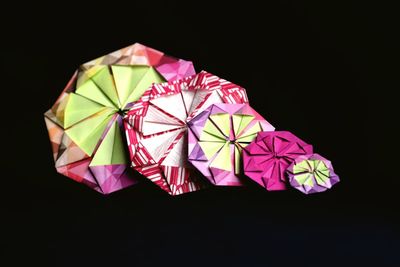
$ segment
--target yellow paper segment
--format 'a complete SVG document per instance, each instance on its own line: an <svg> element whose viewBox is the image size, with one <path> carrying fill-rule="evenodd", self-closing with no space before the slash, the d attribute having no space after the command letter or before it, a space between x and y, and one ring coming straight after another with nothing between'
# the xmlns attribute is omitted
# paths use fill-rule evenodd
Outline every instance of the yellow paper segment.
<svg viewBox="0 0 400 267"><path fill-rule="evenodd" d="M205 153L207 160L209 160L223 147L226 142L222 141L216 142L200 142L202 141L198 142L203 152Z"/></svg>
<svg viewBox="0 0 400 267"><path fill-rule="evenodd" d="M126 164L127 162L125 151L124 143L121 134L117 121L114 121L113 125L111 126L96 152L96 153L91 162L91 166L105 165L120 164Z"/></svg>
<svg viewBox="0 0 400 267"><path fill-rule="evenodd" d="M76 124L65 131L68 136L83 150L86 154L91 155L98 142L106 127L110 119L114 112L113 110L107 108L99 113Z"/></svg>
<svg viewBox="0 0 400 267"><path fill-rule="evenodd" d="M230 171L232 170L231 158L230 153L230 146L229 142L226 142L222 148L218 153L218 154L215 158L210 165L210 167L218 168L223 170Z"/></svg>

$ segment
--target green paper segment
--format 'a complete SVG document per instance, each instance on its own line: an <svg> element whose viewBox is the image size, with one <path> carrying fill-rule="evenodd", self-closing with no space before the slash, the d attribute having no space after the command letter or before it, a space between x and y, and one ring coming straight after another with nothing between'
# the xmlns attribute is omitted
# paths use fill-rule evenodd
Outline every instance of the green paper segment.
<svg viewBox="0 0 400 267"><path fill-rule="evenodd" d="M66 130L65 132L86 154L91 155L106 127L114 112L115 111L110 109L106 109L101 112L76 124L72 127Z"/></svg>
<svg viewBox="0 0 400 267"><path fill-rule="evenodd" d="M218 113L216 114L210 115L210 119L214 122L214 124L218 126L219 130L220 131L221 131L224 136L229 137L230 135L230 125L231 121L230 118L230 114L226 113Z"/></svg>
<svg viewBox="0 0 400 267"><path fill-rule="evenodd" d="M114 121L112 125L105 136L96 152L90 165L93 166L103 165L122 164L127 164L123 139L117 121Z"/></svg>
<svg viewBox="0 0 400 267"><path fill-rule="evenodd" d="M135 88L133 88L131 93L127 99L123 104L123 108L127 104L131 102L137 101L143 94L147 88L148 89L153 83L160 83L165 81L165 80L154 68L150 67L149 67L147 71L144 75L136 85Z"/></svg>
<svg viewBox="0 0 400 267"><path fill-rule="evenodd" d="M232 170L231 158L230 153L230 146L229 142L226 142L215 158L210 165L210 167L221 169L223 170L230 171Z"/></svg>
<svg viewBox="0 0 400 267"><path fill-rule="evenodd" d="M75 93L85 97L91 100L104 106L112 107L114 108L118 108L107 96L94 82L93 80L89 79L84 83L76 89Z"/></svg>
<svg viewBox="0 0 400 267"><path fill-rule="evenodd" d="M85 97L72 93L69 96L68 104L66 105L64 119L64 128L68 128L77 123L93 115L102 111L110 109L102 105L92 101Z"/></svg>
<svg viewBox="0 0 400 267"><path fill-rule="evenodd" d="M218 127L216 127L214 123L210 120L208 119L205 124L202 132L200 138L201 141L226 141L226 136L224 136L221 132Z"/></svg>
<svg viewBox="0 0 400 267"><path fill-rule="evenodd" d="M199 141L198 144L199 144L207 159L208 160L209 160L223 147L226 142L227 141L212 142L206 141L208 142L203 142Z"/></svg>
<svg viewBox="0 0 400 267"><path fill-rule="evenodd" d="M150 67L146 66L134 66L112 65L111 68L113 75L120 103L122 104L121 107L124 107L128 98L136 88L139 83L148 71Z"/></svg>
<svg viewBox="0 0 400 267"><path fill-rule="evenodd" d="M240 142L245 142L249 143L253 141L256 137L258 133L258 132L262 131L262 128L259 122L257 123L256 123L249 129L237 138L237 141Z"/></svg>
<svg viewBox="0 0 400 267"><path fill-rule="evenodd" d="M235 174L239 174L240 173L240 169L241 157L242 150L239 146L235 144L234 148L235 150Z"/></svg>
<svg viewBox="0 0 400 267"><path fill-rule="evenodd" d="M324 162L320 160L316 160L316 167L315 178L318 184L325 184L329 181L330 173L329 169L327 167Z"/></svg>
<svg viewBox="0 0 400 267"><path fill-rule="evenodd" d="M255 117L251 115L241 114L234 114L233 116L232 114L234 133L236 138L237 137L241 134L241 133L249 124Z"/></svg>
<svg viewBox="0 0 400 267"><path fill-rule="evenodd" d="M116 89L115 86L113 78L111 74L108 66L104 66L91 78L97 86L97 87L101 89L106 96L113 102L116 107L121 107L121 105L118 98L118 94Z"/></svg>
<svg viewBox="0 0 400 267"><path fill-rule="evenodd" d="M303 174L296 175L295 178L300 185L305 185L312 186L314 185L311 173L301 173Z"/></svg>

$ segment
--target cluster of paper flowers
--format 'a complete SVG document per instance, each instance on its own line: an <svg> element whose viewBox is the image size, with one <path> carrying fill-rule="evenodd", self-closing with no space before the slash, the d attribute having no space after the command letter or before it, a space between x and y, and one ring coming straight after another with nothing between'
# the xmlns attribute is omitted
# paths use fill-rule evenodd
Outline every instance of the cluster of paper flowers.
<svg viewBox="0 0 400 267"><path fill-rule="evenodd" d="M84 64L79 67L53 106L44 115L52 146L56 169L60 173L105 194L136 184L139 176L132 169L138 172L172 195L195 191L212 185L239 186L246 184L246 176L269 190L283 190L291 186L306 194L325 191L339 181L329 161L318 154L313 154L313 147L289 132L278 131L249 105L245 89L205 71L196 74L192 62L174 58L140 44L135 44Z"/></svg>

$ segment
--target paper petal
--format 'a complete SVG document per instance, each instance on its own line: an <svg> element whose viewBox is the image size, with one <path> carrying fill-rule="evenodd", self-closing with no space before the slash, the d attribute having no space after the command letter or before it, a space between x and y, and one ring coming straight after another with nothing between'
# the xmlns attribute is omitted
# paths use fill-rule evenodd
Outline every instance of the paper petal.
<svg viewBox="0 0 400 267"><path fill-rule="evenodd" d="M256 138L256 133L263 130L261 122L265 122L265 125L270 125L257 113L247 104L214 104L193 118L189 124L191 131L189 131L189 142L194 144L189 146L189 161L212 183L216 185L243 185L239 175L241 168L241 155L243 147L246 147L249 142ZM198 145L206 156L206 161L202 153L198 153Z"/></svg>
<svg viewBox="0 0 400 267"><path fill-rule="evenodd" d="M223 162L231 156L230 147L223 149L227 137L224 133L229 135L230 123L226 123L225 114L221 118L217 116L213 118L217 121L222 120L223 125L219 128L212 122L200 118L195 121L191 119L199 114L205 114L211 105L215 103L224 103L228 101L236 101L236 103L247 103L247 97L244 89L207 72L204 71L196 75L180 80L159 84L155 84L145 92L142 98L135 104L131 108L124 120L127 134L128 145L133 167L168 193L174 195L195 191L207 186L206 180L199 179L193 175L194 171L188 161L195 158L201 161L213 160L215 152L222 150L221 154L222 160L216 158L215 163L218 167L231 168L232 164ZM223 142L220 144L188 144L187 127L190 127L193 136L201 135L207 141ZM163 138L172 134L176 131L182 134L174 139ZM216 175L225 181L226 175ZM216 108L214 114L219 110L224 114L224 110ZM163 147L156 151L154 147ZM205 127L208 131L201 131ZM214 172L218 172L215 168Z"/></svg>
<svg viewBox="0 0 400 267"><path fill-rule="evenodd" d="M125 152L126 140L122 122L122 118L127 109L133 106L130 102L138 100L153 83L158 83L194 75L194 69L191 62L167 56L161 52L137 43L81 65L75 73L51 109L44 114L52 146L56 167L59 172L104 194L110 193L129 186L137 182L132 172L128 168L129 157Z"/></svg>
<svg viewBox="0 0 400 267"><path fill-rule="evenodd" d="M249 177L262 186L271 191L278 190L282 190L286 189L286 177L285 172L289 165L300 155L304 155L312 152L312 147L291 133L286 131L266 131L264 132L260 132L255 140L246 147L244 149L243 153L244 169L244 173Z"/></svg>
<svg viewBox="0 0 400 267"><path fill-rule="evenodd" d="M334 171L331 162L318 154L306 154L300 156L296 158L286 170L288 177L290 185L296 189L306 194L321 192L325 191L340 181L339 177Z"/></svg>

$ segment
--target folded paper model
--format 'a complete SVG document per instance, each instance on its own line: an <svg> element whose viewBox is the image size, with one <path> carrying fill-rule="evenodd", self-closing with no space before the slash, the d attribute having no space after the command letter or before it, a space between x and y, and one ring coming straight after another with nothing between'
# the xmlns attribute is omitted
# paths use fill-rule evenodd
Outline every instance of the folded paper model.
<svg viewBox="0 0 400 267"><path fill-rule="evenodd" d="M132 165L135 169L171 195L176 195L201 189L207 184L203 178L195 175L194 170L187 161L187 127L192 118L214 103L244 103L248 102L245 90L239 86L206 72L202 71L198 74L184 79L160 84L155 84L145 92L141 99L135 103L125 117L125 125Z"/></svg>
<svg viewBox="0 0 400 267"><path fill-rule="evenodd" d="M81 65L75 73L55 103L45 114L45 120L52 146L56 169L60 173L74 180L85 184L102 193L107 194L134 184L137 180L133 176L129 166L129 159L127 155L122 119L129 107L142 96L146 89L153 84L186 77L196 73L191 62L168 56L161 52L137 43Z"/></svg>
<svg viewBox="0 0 400 267"><path fill-rule="evenodd" d="M275 128L247 104L214 104L199 114L188 123L189 129L189 160L213 185L230 185L235 186L242 185L242 181L239 175L241 168L241 157L242 149L255 139L258 132L263 131L273 131Z"/></svg>
<svg viewBox="0 0 400 267"><path fill-rule="evenodd" d="M275 131L273 132L260 132L254 141L243 150L244 173L256 182L270 191L286 189L286 174L285 172L288 167L298 156L313 153L313 147L300 139L291 133L286 131Z"/></svg>
<svg viewBox="0 0 400 267"><path fill-rule="evenodd" d="M339 177L335 174L331 162L317 154L313 154L313 147L287 131L275 131L274 127L249 106L245 89L205 71L196 74L192 62L172 57L148 47L137 43L83 64L78 68L54 104L44 115L52 147L56 171L103 194L108 194L132 185L138 182L139 175L134 176L134 169L171 195L177 195L198 190L213 185L239 186L244 184L244 174L269 191L284 190L289 185L306 194L322 192L330 188L339 181Z"/></svg>
<svg viewBox="0 0 400 267"><path fill-rule="evenodd" d="M296 158L293 163L289 166L287 170L287 174L289 179L290 185L303 193L308 194L326 191L326 190L331 188L334 185L339 182L339 177L335 173L333 168L331 162L318 154L309 154L307 155L302 155Z"/></svg>

